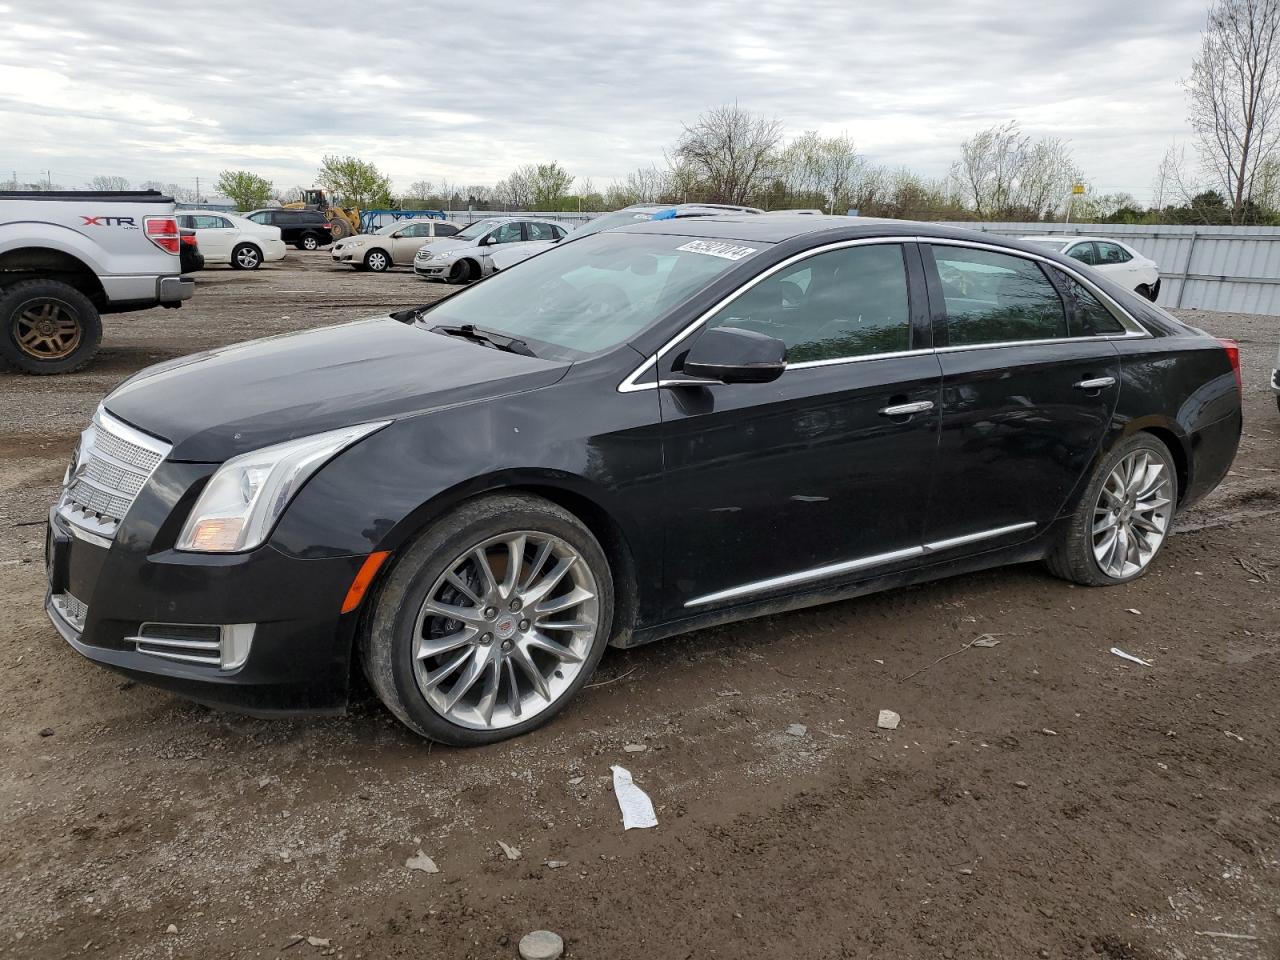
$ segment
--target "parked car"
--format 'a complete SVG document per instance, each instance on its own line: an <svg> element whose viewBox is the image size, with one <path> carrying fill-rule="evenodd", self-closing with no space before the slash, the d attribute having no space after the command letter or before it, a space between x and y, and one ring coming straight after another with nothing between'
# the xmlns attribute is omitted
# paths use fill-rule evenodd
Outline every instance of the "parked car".
<svg viewBox="0 0 1280 960"><path fill-rule="evenodd" d="M304 250L315 250L333 241L332 224L324 212L318 210L266 208L245 213L243 217L261 225L279 227L284 242Z"/></svg>
<svg viewBox="0 0 1280 960"><path fill-rule="evenodd" d="M340 709L357 659L381 700L413 731L450 744L484 745L546 723L588 681L608 644L627 647L698 628L1004 564L1043 559L1055 575L1085 586L1129 584L1155 563L1175 516L1217 486L1234 458L1241 430L1238 348L1187 325L1076 261L1036 246L942 226L849 218L730 216L634 224L565 244L448 298L384 318L262 340L162 364L140 373L107 396L75 451L63 494L50 513L47 612L70 645L97 663L198 699L264 709Z"/></svg>
<svg viewBox="0 0 1280 960"><path fill-rule="evenodd" d="M200 247L208 263L227 263L235 269L256 270L262 263L283 260L287 252L279 227L269 226L231 214L211 211L178 211L178 222L181 227L195 230Z"/></svg>
<svg viewBox="0 0 1280 960"><path fill-rule="evenodd" d="M1158 297L1160 286L1159 268L1156 262L1146 257L1133 248L1113 238L1101 237L1032 236L1021 239L1046 246L1092 267L1107 276L1116 283L1133 290L1153 303Z"/></svg>
<svg viewBox="0 0 1280 960"><path fill-rule="evenodd" d="M688 217L717 216L728 214L760 214L764 212L757 208L717 204L638 204L596 217L575 229L564 239L577 240L615 227L653 220L676 219ZM548 248L552 244L544 243L511 244L494 251L491 260L494 270L506 269Z"/></svg>
<svg viewBox="0 0 1280 960"><path fill-rule="evenodd" d="M199 248L195 229L180 228L180 268L183 274L200 271L204 268L205 260Z"/></svg>
<svg viewBox="0 0 1280 960"><path fill-rule="evenodd" d="M1278 350L1276 367L1272 370L1271 383L1272 389L1275 394L1278 408L1280 408L1280 350Z"/></svg>
<svg viewBox="0 0 1280 960"><path fill-rule="evenodd" d="M460 225L448 221L421 219L403 220L383 226L372 234L362 234L339 240L331 250L334 262L351 265L354 269L382 272L395 265L413 265L417 252L440 239L454 237L462 229Z"/></svg>
<svg viewBox="0 0 1280 960"><path fill-rule="evenodd" d="M97 352L102 336L101 314L134 311L157 306L178 307L193 294L194 282L181 276L181 243L173 199L156 191L44 191L40 192L0 192L0 360L27 374L51 374L75 371L89 362Z"/></svg>
<svg viewBox="0 0 1280 960"><path fill-rule="evenodd" d="M480 220L462 229L453 238L442 238L419 250L413 262L415 272L421 279L434 280L441 279L457 284L470 283L495 272L492 255L500 245L534 243L546 246L566 236L568 232L564 225L544 220L507 217Z"/></svg>

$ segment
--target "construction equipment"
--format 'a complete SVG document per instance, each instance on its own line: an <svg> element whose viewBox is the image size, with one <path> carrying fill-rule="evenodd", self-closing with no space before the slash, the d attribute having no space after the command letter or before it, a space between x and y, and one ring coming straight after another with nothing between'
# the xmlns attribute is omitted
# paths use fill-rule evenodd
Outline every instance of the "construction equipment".
<svg viewBox="0 0 1280 960"><path fill-rule="evenodd" d="M361 232L361 211L355 207L339 207L330 205L323 190L319 189L303 189L301 200L283 204L282 209L314 209L323 211L330 221L333 240L336 241Z"/></svg>

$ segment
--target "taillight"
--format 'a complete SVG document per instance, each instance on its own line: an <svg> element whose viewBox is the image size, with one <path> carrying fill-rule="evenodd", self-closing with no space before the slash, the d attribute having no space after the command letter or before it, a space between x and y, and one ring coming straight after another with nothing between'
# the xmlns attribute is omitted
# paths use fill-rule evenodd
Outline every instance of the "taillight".
<svg viewBox="0 0 1280 960"><path fill-rule="evenodd" d="M197 246L197 237L193 234L183 234L181 237L181 243L191 246Z"/></svg>
<svg viewBox="0 0 1280 960"><path fill-rule="evenodd" d="M1222 345L1232 366L1236 381L1238 392L1242 394L1242 377L1240 365L1239 347L1236 340L1225 338L1218 338L1218 342Z"/></svg>
<svg viewBox="0 0 1280 960"><path fill-rule="evenodd" d="M331 229L332 225L331 226L331 222L324 222L322 226L323 226L324 229Z"/></svg>
<svg viewBox="0 0 1280 960"><path fill-rule="evenodd" d="M172 217L144 217L144 231L148 239L155 245L171 254L179 254L181 241L178 225L176 219Z"/></svg>

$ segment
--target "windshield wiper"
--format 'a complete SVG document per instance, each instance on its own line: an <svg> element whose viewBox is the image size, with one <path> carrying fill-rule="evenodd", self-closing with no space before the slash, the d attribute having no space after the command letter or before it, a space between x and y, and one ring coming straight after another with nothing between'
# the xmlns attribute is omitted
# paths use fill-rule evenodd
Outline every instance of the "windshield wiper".
<svg viewBox="0 0 1280 960"><path fill-rule="evenodd" d="M469 339L503 351L531 357L537 356L529 347L525 341L494 332L486 331L471 324L463 324L458 326L439 325L429 328L433 332Z"/></svg>

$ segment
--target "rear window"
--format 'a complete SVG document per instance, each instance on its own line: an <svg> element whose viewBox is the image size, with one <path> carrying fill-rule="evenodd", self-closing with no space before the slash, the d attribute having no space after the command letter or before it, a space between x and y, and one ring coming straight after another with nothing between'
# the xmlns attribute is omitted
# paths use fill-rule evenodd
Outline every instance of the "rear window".
<svg viewBox="0 0 1280 960"><path fill-rule="evenodd" d="M939 245L932 247L947 312L947 344L955 346L1065 338L1068 334L1067 319L1062 299L1048 277L1035 261L979 249Z"/></svg>

